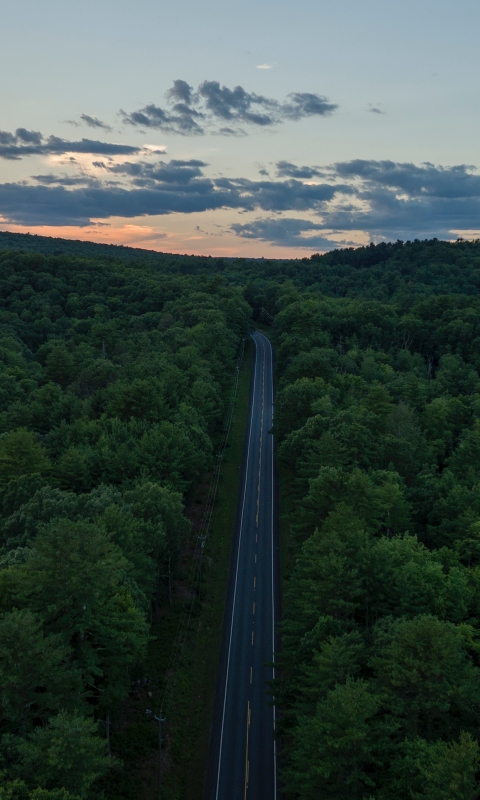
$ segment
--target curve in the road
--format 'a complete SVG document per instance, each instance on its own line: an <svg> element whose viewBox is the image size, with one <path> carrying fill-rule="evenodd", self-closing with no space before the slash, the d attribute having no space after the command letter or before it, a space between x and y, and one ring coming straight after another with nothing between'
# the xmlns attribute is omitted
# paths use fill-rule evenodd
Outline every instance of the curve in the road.
<svg viewBox="0 0 480 800"><path fill-rule="evenodd" d="M277 583L276 504L275 493L274 446L272 433L274 389L272 348L269 339L257 330L252 336L255 348L249 420L243 463L243 471L237 516L237 522L224 623L223 640L206 788L206 800L277 800L275 724L275 707L271 705L267 682L275 678L275 628Z"/></svg>

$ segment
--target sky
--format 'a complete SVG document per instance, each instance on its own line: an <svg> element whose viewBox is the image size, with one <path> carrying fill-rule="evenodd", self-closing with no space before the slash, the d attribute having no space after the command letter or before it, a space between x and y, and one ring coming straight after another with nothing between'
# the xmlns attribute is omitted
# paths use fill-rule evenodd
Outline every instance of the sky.
<svg viewBox="0 0 480 800"><path fill-rule="evenodd" d="M177 0L173 2L109 0L0 0L2 43L0 57L0 229L150 248L161 251L226 256L297 258L338 247L399 239L480 237L480 50L478 46L479 0L272 0Z"/></svg>

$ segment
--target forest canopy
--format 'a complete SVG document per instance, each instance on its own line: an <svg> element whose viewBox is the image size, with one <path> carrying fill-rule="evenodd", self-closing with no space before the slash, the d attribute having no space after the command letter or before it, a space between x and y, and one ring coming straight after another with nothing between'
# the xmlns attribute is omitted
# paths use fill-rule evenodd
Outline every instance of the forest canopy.
<svg viewBox="0 0 480 800"><path fill-rule="evenodd" d="M229 383L239 346L262 307L276 319L269 333L276 349L277 391L274 425L282 491L283 601L281 676L273 686L284 750L283 775L289 798L347 800L468 800L480 796L480 242L430 240L373 245L288 261L182 256L14 234L0 234L0 685L0 800L92 800L101 796L109 769L120 766L105 750L105 725L117 717L146 656L151 616L165 600L158 588L168 566L175 571L181 549L190 534L184 507L199 480L210 469L224 418Z"/></svg>
<svg viewBox="0 0 480 800"><path fill-rule="evenodd" d="M427 294L406 307L401 303L324 296L292 290L277 296L274 336L279 361L275 427L285 487L290 487L288 521L290 553L283 608L281 664L284 672L274 691L283 715L281 725L286 744L285 784L292 798L401 799L478 797L480 680L480 492L480 297L464 294Z"/></svg>
<svg viewBox="0 0 480 800"><path fill-rule="evenodd" d="M241 337L248 329L250 310L239 289L227 286L221 278L162 275L156 270L68 257L2 251L0 255L0 673L1 696L0 721L0 797L63 800L98 797L102 779L117 762L106 753L105 726L115 721L142 667L149 639L149 618L164 598L158 587L167 569L175 576L180 549L190 534L184 505L201 475L210 469L223 422L230 383Z"/></svg>

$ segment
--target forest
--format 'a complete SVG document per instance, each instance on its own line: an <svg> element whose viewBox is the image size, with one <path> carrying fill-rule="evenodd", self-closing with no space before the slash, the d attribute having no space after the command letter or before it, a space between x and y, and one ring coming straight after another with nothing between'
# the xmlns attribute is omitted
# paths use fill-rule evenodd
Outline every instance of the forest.
<svg viewBox="0 0 480 800"><path fill-rule="evenodd" d="M289 800L391 800L472 800L480 795L480 242L430 240L352 248L292 261L221 259L139 252L41 237L0 234L0 686L0 800L95 800L108 795L108 775L123 768L116 753L109 752L108 734L142 670L152 619L165 602L164 574L177 569L181 549L191 534L185 508L198 482L211 468L226 411L226 397L239 346L263 306L276 320L268 332L275 347L277 392L274 427L279 468L282 551L281 675L270 689L279 712L283 779Z"/></svg>
<svg viewBox="0 0 480 800"><path fill-rule="evenodd" d="M282 728L286 746L285 782L293 798L425 799L478 798L480 682L480 377L480 298L463 295L431 295L406 308L400 305L290 293L277 299L275 326L279 371L275 427L279 442L278 455L291 487L289 522L290 571L285 586L281 657L284 673L274 692L283 711Z"/></svg>
<svg viewBox="0 0 480 800"><path fill-rule="evenodd" d="M115 720L141 669L150 635L149 622L159 603L166 603L162 575L175 569L182 542L190 533L183 507L194 485L212 463L213 450L223 423L226 399L240 339L249 325L250 309L238 289L225 286L214 277L174 277L92 261L4 251L0 256L0 405L0 571L1 799L65 800L100 797L108 784L108 772L120 766L106 749L106 730Z"/></svg>

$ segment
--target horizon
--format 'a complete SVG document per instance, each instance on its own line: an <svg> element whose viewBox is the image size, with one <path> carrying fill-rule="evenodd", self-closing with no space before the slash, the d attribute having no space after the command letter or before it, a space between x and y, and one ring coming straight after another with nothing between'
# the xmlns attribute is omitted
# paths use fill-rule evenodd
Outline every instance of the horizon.
<svg viewBox="0 0 480 800"><path fill-rule="evenodd" d="M40 9L32 0L21 0L4 11L5 43L0 57L4 72L12 77L1 89L3 115L0 133L0 230L148 249L156 252L250 258L300 258L332 249L394 240L477 238L480 234L480 183L477 132L480 111L475 76L480 58L475 40L480 8L471 0L464 0L460 7L451 0L408 2L392 10L378 0L369 0L360 8L351 0L343 0L334 6L309 0L299 9L291 0L248 2L240 8L210 0L200 9L188 0L180 0L174 8L160 9L149 0L141 0L134 10L126 3L84 4L81 18L74 7L47 0Z"/></svg>

